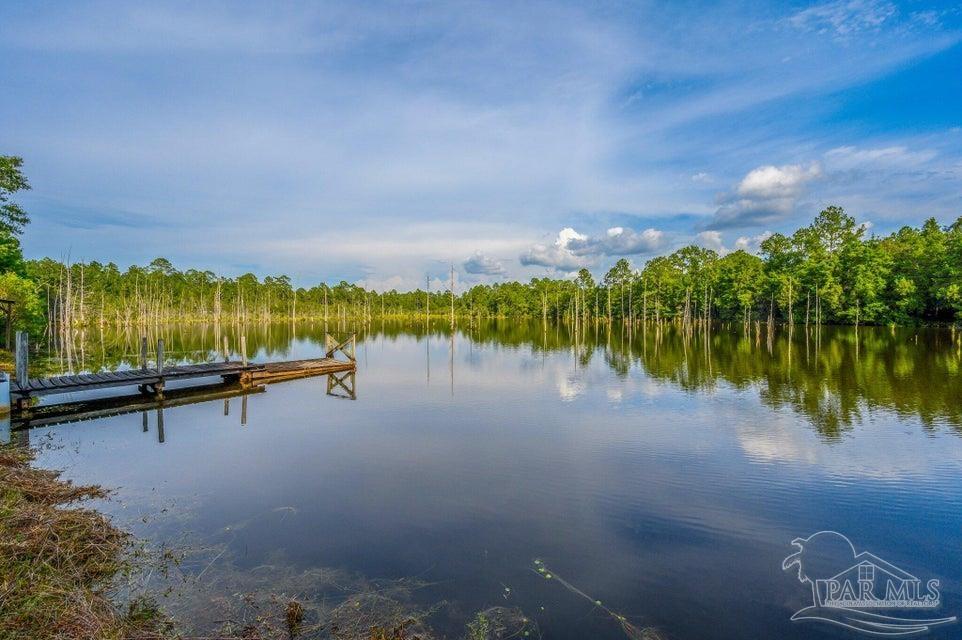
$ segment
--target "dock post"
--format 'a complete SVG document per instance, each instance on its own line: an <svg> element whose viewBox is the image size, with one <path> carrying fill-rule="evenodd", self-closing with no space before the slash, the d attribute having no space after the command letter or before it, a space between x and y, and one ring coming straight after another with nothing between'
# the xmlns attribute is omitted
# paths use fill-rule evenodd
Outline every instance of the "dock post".
<svg viewBox="0 0 962 640"><path fill-rule="evenodd" d="M11 345L12 315L12 309L13 303L9 302L5 304L5 348L9 350Z"/></svg>
<svg viewBox="0 0 962 640"><path fill-rule="evenodd" d="M246 367L248 363L247 358L246 340L246 336L242 335L240 338L240 346L241 350L242 364Z"/></svg>
<svg viewBox="0 0 962 640"><path fill-rule="evenodd" d="M225 334L223 337L223 354L224 362L229 362L229 342L228 338Z"/></svg>
<svg viewBox="0 0 962 640"><path fill-rule="evenodd" d="M0 421L2 421L3 417L9 415L11 406L10 403L10 382L8 374L6 372L0 371ZM5 442L9 442L9 437L5 440L0 436L0 441Z"/></svg>
<svg viewBox="0 0 962 640"><path fill-rule="evenodd" d="M9 444L13 442L13 434L10 422L10 415L8 411L5 415L0 416L0 444Z"/></svg>
<svg viewBox="0 0 962 640"><path fill-rule="evenodd" d="M158 374L162 374L164 365L164 341L161 337L157 342L157 365L156 367Z"/></svg>
<svg viewBox="0 0 962 640"><path fill-rule="evenodd" d="M147 370L147 362L148 342L146 336L142 336L140 344L140 366L141 370Z"/></svg>
<svg viewBox="0 0 962 640"><path fill-rule="evenodd" d="M28 375L28 334L24 331L16 331L15 359L15 374L16 380L21 389L27 387Z"/></svg>

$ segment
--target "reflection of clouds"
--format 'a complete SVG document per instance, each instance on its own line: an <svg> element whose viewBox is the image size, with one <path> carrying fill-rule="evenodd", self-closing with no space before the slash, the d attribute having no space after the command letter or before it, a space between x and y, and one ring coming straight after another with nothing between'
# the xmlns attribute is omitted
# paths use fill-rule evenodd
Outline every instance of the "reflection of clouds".
<svg viewBox="0 0 962 640"><path fill-rule="evenodd" d="M962 452L954 447L933 446L931 439L918 437L918 426L905 429L905 418L886 411L874 411L870 419L871 430L857 429L846 434L844 438L830 443L817 433L806 427L803 421L793 414L767 411L755 411L756 420L742 418L736 426L736 435L739 446L746 456L755 462L766 464L799 464L817 467L826 474L843 478L888 479L902 479L908 476L930 476L939 467L962 465Z"/></svg>
<svg viewBox="0 0 962 640"><path fill-rule="evenodd" d="M632 398L651 398L663 395L665 391L665 384L653 379L641 370L637 370L626 376L613 376L611 371L601 359L595 359L589 366L572 370L570 360L553 356L544 366L554 369L555 385L562 400L568 402L592 392L599 393L603 391L608 401L612 403L621 403Z"/></svg>
<svg viewBox="0 0 962 640"><path fill-rule="evenodd" d="M585 382L582 377L574 373L561 371L559 369L557 379L557 387L560 399L565 402L569 402L574 400L585 392L586 386Z"/></svg>
<svg viewBox="0 0 962 640"><path fill-rule="evenodd" d="M820 442L811 430L802 428L797 422L776 414L770 414L769 419L764 422L739 424L736 432L739 444L744 453L754 461L764 463L787 462L803 462L809 464L818 464L816 448L825 446L824 442Z"/></svg>

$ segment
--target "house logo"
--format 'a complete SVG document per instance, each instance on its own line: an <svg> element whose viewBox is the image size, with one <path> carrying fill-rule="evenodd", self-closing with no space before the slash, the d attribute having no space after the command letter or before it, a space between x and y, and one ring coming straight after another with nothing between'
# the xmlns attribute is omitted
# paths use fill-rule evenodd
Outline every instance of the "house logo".
<svg viewBox="0 0 962 640"><path fill-rule="evenodd" d="M783 560L782 570L796 568L799 581L810 586L813 604L798 611L792 617L792 621L822 621L877 636L904 636L926 632L937 626L956 622L956 616L940 618L929 617L941 604L940 581L936 579L921 580L913 575L867 551L858 552L847 537L834 531L820 531L806 538L796 538L791 544L798 549ZM912 614L901 617L910 610Z"/></svg>

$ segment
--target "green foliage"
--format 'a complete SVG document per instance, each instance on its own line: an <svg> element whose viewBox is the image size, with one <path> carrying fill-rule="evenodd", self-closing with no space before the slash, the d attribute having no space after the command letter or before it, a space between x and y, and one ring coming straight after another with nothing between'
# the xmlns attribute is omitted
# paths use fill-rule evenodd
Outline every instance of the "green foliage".
<svg viewBox="0 0 962 640"><path fill-rule="evenodd" d="M475 285L455 297L455 313L461 316L568 319L674 318L683 317L749 321L772 317L778 321L893 324L958 321L962 312L962 218L944 229L931 218L919 228L906 227L886 237L865 237L865 230L839 207L828 207L809 225L788 236L777 233L761 242L760 257L741 250L724 255L694 245L651 259L638 271L627 259L619 259L598 283L588 269L581 269L573 279L534 278L529 283L509 282ZM23 263L16 235L0 232L0 271L5 272L4 295L21 302L18 323L35 328L43 310L69 310L72 322L80 324L207 320L217 317L238 319L400 316L449 315L450 291L371 292L348 282L297 288L285 274L259 278L250 272L231 279L195 269L180 271L165 257L123 270L113 263L64 264L47 258Z"/></svg>
<svg viewBox="0 0 962 640"><path fill-rule="evenodd" d="M722 319L735 319L745 317L748 310L756 305L761 295L765 280L765 265L761 259L742 250L738 250L725 256L718 261L716 287L716 303L718 315Z"/></svg>
<svg viewBox="0 0 962 640"><path fill-rule="evenodd" d="M45 308L35 282L12 272L0 273L0 299L12 300L16 302L13 311L13 326L17 329L30 331L35 333L40 331L44 326Z"/></svg>
<svg viewBox="0 0 962 640"><path fill-rule="evenodd" d="M21 275L25 275L25 265L19 239L12 233L5 229L0 229L0 273L13 272Z"/></svg>
<svg viewBox="0 0 962 640"><path fill-rule="evenodd" d="M18 204L10 201L10 197L17 192L30 189L30 185L20 170L23 163L22 158L14 156L0 156L0 229L9 234L19 234L29 222L29 217Z"/></svg>

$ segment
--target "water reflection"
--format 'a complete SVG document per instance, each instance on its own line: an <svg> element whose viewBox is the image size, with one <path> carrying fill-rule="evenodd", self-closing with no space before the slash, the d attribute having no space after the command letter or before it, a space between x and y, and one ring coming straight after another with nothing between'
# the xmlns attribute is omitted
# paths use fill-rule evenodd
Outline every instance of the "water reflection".
<svg viewBox="0 0 962 640"><path fill-rule="evenodd" d="M236 393L178 407L149 405L132 414L34 430L31 438L49 437L64 445L41 459L79 482L118 487L125 505L105 505L114 517L128 518L135 533L156 542L177 541L187 530L205 551L187 566L203 599L192 612L258 587L337 598L321 587L328 570L395 580L418 576L429 584L410 595L419 609L450 601L452 623L439 625L449 637L463 637L465 618L496 603L519 608L552 638L615 640L626 636L615 620L530 570L535 557L639 627L656 626L672 638L827 637L788 620L800 605L797 579L779 569L793 538L822 529L843 531L872 551L955 585L962 584L957 538L962 510L959 392L959 342L952 330L831 329L766 332L726 326L686 333L673 326L619 327L500 322L466 324L453 330L441 320L428 326L388 323L344 328L358 333L360 394L355 377L309 378L272 385L254 398ZM259 361L319 357L331 328L317 324L165 329L168 347L182 358L208 358L246 334L249 352ZM106 345L84 351L104 354L103 367L125 367L140 338L105 333ZM946 589L946 611L962 612L962 593ZM357 400L337 403L328 393ZM235 615L211 612L214 621Z"/></svg>
<svg viewBox="0 0 962 640"><path fill-rule="evenodd" d="M14 416L12 426L15 432L35 427L94 420L116 416L140 413L142 417L141 424L143 433L149 431L149 414L155 413L159 441L164 442L164 410L190 405L211 403L217 400L224 399L224 416L228 416L231 398L241 398L240 423L245 426L247 419L247 399L249 395L266 392L266 386L248 386L235 383L219 383L205 385L170 389L162 395L152 394L133 394L74 400L64 402L40 405L27 414Z"/></svg>
<svg viewBox="0 0 962 640"><path fill-rule="evenodd" d="M355 400L357 399L356 388L356 374L353 370L341 374L335 373L328 374L327 379L327 395L334 397Z"/></svg>
<svg viewBox="0 0 962 640"><path fill-rule="evenodd" d="M962 429L962 402L959 391L962 339L955 329L813 327L777 328L773 333L741 325L713 327L711 331L684 331L675 325L608 328L604 323L573 328L565 325L502 321L476 322L453 330L446 322L416 323L383 322L372 325L342 326L337 329L356 333L364 349L371 340L410 337L424 342L424 377L431 384L432 337L440 338L446 346L450 394L455 395L456 367L463 362L468 367L482 366L472 346L523 349L542 355L570 351L582 370L598 359L620 376L625 377L636 367L652 378L692 392L714 392L721 386L739 390L756 390L763 402L774 408L787 407L804 416L826 438L834 438L863 421L867 413L879 407L918 417L928 429L943 423ZM322 323L276 324L238 326L192 325L154 328L147 340L165 339L171 358L185 363L232 356L231 349L245 335L253 362L290 359L293 353L319 353L331 328ZM141 336L134 330L86 332L83 337L97 341L75 354L51 354L46 363L52 371L72 361L79 370L113 370L137 363ZM330 379L327 393L337 389L354 398L353 379ZM559 393L564 400L573 398L581 384L575 377L562 383ZM464 339L473 351L459 361L455 341Z"/></svg>

